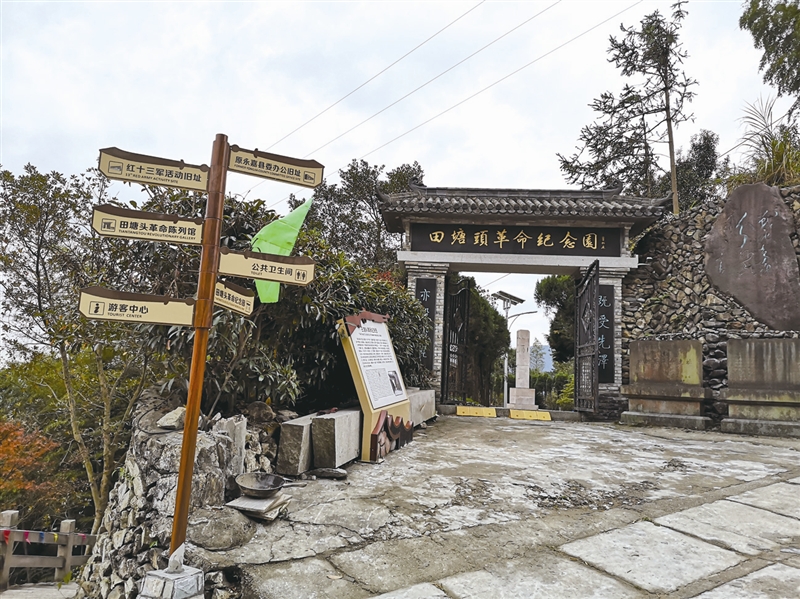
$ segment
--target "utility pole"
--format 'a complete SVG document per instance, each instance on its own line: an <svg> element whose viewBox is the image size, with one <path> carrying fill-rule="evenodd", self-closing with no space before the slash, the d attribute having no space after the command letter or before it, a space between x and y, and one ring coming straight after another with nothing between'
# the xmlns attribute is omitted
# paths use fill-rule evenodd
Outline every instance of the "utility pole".
<svg viewBox="0 0 800 599"><path fill-rule="evenodd" d="M503 291L499 291L490 296L493 298L501 301L505 315L507 330L509 325L509 311L510 307L523 303L525 300L512 295ZM503 385L504 394L503 399L503 407L508 408L508 347L505 353L504 362Z"/></svg>

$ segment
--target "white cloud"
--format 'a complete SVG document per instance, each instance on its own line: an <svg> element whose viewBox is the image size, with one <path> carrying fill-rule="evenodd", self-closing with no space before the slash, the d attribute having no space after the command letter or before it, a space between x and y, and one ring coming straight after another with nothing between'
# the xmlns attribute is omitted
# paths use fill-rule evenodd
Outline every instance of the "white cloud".
<svg viewBox="0 0 800 599"><path fill-rule="evenodd" d="M100 147L115 146L130 151L198 163L208 162L214 135L222 131L243 148L266 148L476 4L472 2L242 2L136 2L2 3L2 131L0 163L16 173L29 161L41 169L75 173L95 165ZM669 14L671 2L644 2L537 62L470 101L368 157L368 161L393 167L417 159L426 171L426 183L433 186L565 188L555 153L572 153L581 127L594 118L587 104L604 90L619 90L623 82L606 55L609 35L619 35L619 23L633 25L656 8ZM324 164L330 179L343 166L589 29L634 2L564 1L402 102L312 156ZM757 52L748 33L738 29L741 2L691 2L681 37L689 54L685 71L700 81L693 107L697 119L678 128L679 145L687 146L691 135L706 127L720 134L722 150L734 146L740 134L737 120L745 103L772 92L760 82ZM547 2L486 2L386 73L272 150L301 158L551 4ZM306 190L231 174L228 189L272 202L283 212L288 193L309 194ZM524 297L532 296L533 276L513 275L494 286ZM546 319L540 315L516 321L542 340ZM120 186L122 197L139 197L138 189ZM534 310L531 298L519 311Z"/></svg>

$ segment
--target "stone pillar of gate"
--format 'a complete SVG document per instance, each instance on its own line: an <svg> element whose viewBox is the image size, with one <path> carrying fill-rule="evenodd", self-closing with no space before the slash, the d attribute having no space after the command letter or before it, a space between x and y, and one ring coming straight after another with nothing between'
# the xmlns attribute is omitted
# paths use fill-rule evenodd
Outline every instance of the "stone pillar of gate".
<svg viewBox="0 0 800 599"><path fill-rule="evenodd" d="M430 302L429 314L433 325L432 347L427 350L432 352L432 360L430 364L433 375L432 385L436 395L436 402L440 402L441 396L442 362L443 355L445 288L445 280L450 264L434 263L426 263L406 262L405 267L407 271L409 292L416 297L418 288L417 279L435 279L435 301ZM418 297L419 300L426 304L423 297Z"/></svg>
<svg viewBox="0 0 800 599"><path fill-rule="evenodd" d="M606 297L611 307L600 308L599 315L600 320L604 313L608 316L613 315L613 326L608 329L602 329L598 322L598 336L609 333L613 335L613 343L605 343L613 348L609 353L613 356L613 381L599 382L599 393L618 397L622 380L622 352L621 348L622 342L622 278L628 274L629 269L605 268L601 266L599 271L600 299L611 294L602 292L613 291L613 297Z"/></svg>

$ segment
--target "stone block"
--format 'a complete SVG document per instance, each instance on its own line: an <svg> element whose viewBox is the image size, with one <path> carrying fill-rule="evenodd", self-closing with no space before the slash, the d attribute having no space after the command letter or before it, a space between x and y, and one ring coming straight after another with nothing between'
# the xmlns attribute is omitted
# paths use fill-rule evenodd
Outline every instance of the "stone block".
<svg viewBox="0 0 800 599"><path fill-rule="evenodd" d="M357 409L349 409L314 417L311 422L311 435L313 450L313 463L315 468L336 468L358 458L361 439L361 411Z"/></svg>
<svg viewBox="0 0 800 599"><path fill-rule="evenodd" d="M706 430L710 428L712 424L712 420L708 417L692 415L649 413L626 411L621 414L621 420L622 424L635 425L658 426L696 430Z"/></svg>
<svg viewBox="0 0 800 599"><path fill-rule="evenodd" d="M702 343L697 340L675 340L673 341L630 341L630 383L669 383L687 385L702 385Z"/></svg>
<svg viewBox="0 0 800 599"><path fill-rule="evenodd" d="M171 430L182 430L184 426L185 421L186 407L181 406L164 415L156 424L158 427Z"/></svg>
<svg viewBox="0 0 800 599"><path fill-rule="evenodd" d="M231 418L219 420L212 429L212 433L226 436L230 439L229 450L219 457L220 461L220 466L224 469L227 479L227 488L231 489L235 487L235 477L244 472L245 445L247 430L247 419L243 416L239 415Z"/></svg>
<svg viewBox="0 0 800 599"><path fill-rule="evenodd" d="M284 422L281 426L280 440L276 467L276 471L281 474L296 476L310 469L312 465L313 453L311 424L316 415L309 415Z"/></svg>
<svg viewBox="0 0 800 599"><path fill-rule="evenodd" d="M800 339L730 339L727 347L729 382L729 388L751 388L765 390L795 390L800 397Z"/></svg>
<svg viewBox="0 0 800 599"><path fill-rule="evenodd" d="M800 339L739 339L728 341L728 355L729 387L720 392L720 399L728 402L730 419L737 419L791 422L800 423Z"/></svg>
<svg viewBox="0 0 800 599"><path fill-rule="evenodd" d="M630 392L623 385L622 392L624 395L629 396L628 403L628 410L632 412L663 414L671 414L693 416L703 416L703 408L701 402L688 400L681 401L680 399L672 397L661 399L644 398L631 396Z"/></svg>
<svg viewBox="0 0 800 599"><path fill-rule="evenodd" d="M534 410L538 408L535 402L535 398L536 394L535 389L523 388L509 388L509 408L514 409L525 409Z"/></svg>
<svg viewBox="0 0 800 599"><path fill-rule="evenodd" d="M800 422L796 421L759 420L755 419L735 418L724 418L721 423L721 431L727 433L766 436L785 437L800 438Z"/></svg>
<svg viewBox="0 0 800 599"><path fill-rule="evenodd" d="M702 430L708 426L703 418L705 404L712 399L711 389L702 387L702 343L697 340L680 340L676 341L633 341L630 345L630 384L621 386L620 394L628 399L628 416L622 418L623 422L636 423L646 423L643 419L632 414L662 415L667 418L655 419L665 426L677 426ZM681 420L681 418L700 418L701 420ZM682 417L675 420L667 417L674 416Z"/></svg>
<svg viewBox="0 0 800 599"><path fill-rule="evenodd" d="M204 576L202 570L184 565L183 571L178 573L168 572L164 570L154 570L147 572L141 584L138 596L144 599L201 599L204 594Z"/></svg>
<svg viewBox="0 0 800 599"><path fill-rule="evenodd" d="M431 389L429 390L408 390L408 397L410 404L410 413L412 423L416 426L433 418L436 416L435 395L435 391Z"/></svg>

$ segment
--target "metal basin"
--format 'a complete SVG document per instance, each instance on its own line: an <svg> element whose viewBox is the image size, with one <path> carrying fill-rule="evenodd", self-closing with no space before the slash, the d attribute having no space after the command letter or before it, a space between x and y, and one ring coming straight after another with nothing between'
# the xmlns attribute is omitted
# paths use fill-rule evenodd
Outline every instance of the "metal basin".
<svg viewBox="0 0 800 599"><path fill-rule="evenodd" d="M236 477L236 482L244 496L263 498L270 497L278 493L283 487L296 486L305 486L307 483L301 483L289 482L281 476L275 474L259 473L245 473Z"/></svg>

